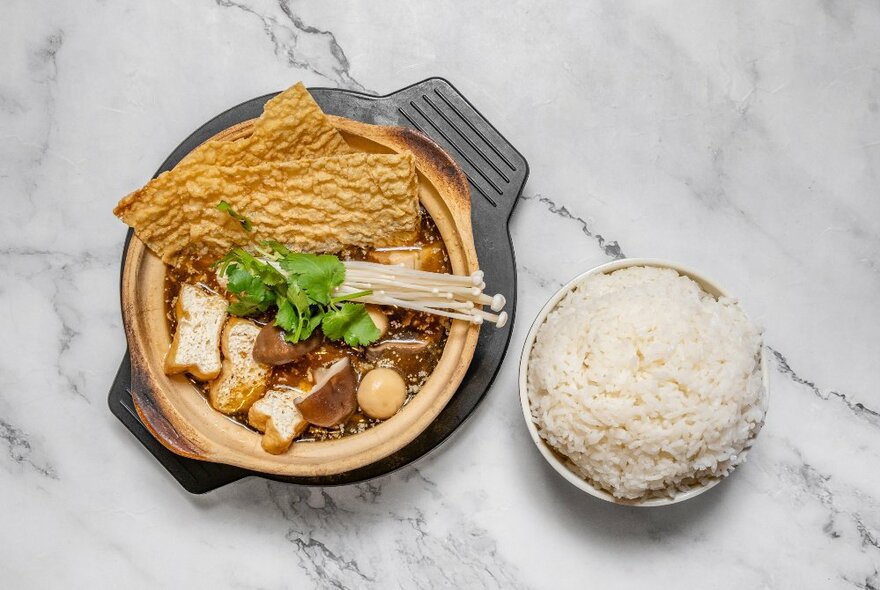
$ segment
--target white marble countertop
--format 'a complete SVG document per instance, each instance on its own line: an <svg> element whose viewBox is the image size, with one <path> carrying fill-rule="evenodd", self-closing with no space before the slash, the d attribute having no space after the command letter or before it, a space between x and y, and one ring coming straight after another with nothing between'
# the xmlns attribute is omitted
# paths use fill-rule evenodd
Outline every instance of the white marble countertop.
<svg viewBox="0 0 880 590"><path fill-rule="evenodd" d="M880 588L880 72L880 4L855 0L824 2L464 2L273 2L257 0L95 1L8 0L0 26L0 309L4 325L0 348L0 572L7 587L334 587L635 588L692 584L714 588ZM448 444L412 467L364 485L312 490L250 478L202 497L188 495L107 411L106 394L125 348L117 292L120 252L126 229L110 212L117 199L144 182L179 141L216 112L297 81L385 93L435 74L447 77L524 153L532 174L511 224L519 273L518 319L506 363L485 401ZM543 464L524 427L516 392L517 357L531 319L556 287L578 272L621 255L669 258L703 271L739 295L747 311L764 326L773 358L771 407L765 428L748 461L729 481L697 499L665 509L621 508L581 495Z"/></svg>

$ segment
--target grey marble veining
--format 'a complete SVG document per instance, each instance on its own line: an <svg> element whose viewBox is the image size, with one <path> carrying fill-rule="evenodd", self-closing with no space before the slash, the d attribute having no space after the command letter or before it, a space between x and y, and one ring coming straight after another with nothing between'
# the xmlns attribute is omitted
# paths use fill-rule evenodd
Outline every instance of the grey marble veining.
<svg viewBox="0 0 880 590"><path fill-rule="evenodd" d="M880 588L880 198L880 5L855 0L763 3L515 2L305 2L257 0L98 1L10 0L0 23L0 305L4 326L0 349L0 525L8 536L0 561L4 581L18 587L108 587L123 580L131 587L539 588L680 586L683 580L714 588ZM381 94L433 75L447 76L524 154L532 166L529 183L511 222L519 275L518 318L508 358L484 403L449 443L414 466L357 487L307 489L248 479L200 498L187 495L105 409L106 393L125 348L118 303L118 266L125 229L110 213L117 199L145 181L175 145L202 122L232 105L301 80L312 86L334 86ZM765 327L772 369L770 413L749 461L713 491L681 505L655 510L620 509L583 496L544 465L524 429L516 392L517 357L530 322L553 291L583 269L624 256L666 257L701 270L740 297L746 310Z"/></svg>

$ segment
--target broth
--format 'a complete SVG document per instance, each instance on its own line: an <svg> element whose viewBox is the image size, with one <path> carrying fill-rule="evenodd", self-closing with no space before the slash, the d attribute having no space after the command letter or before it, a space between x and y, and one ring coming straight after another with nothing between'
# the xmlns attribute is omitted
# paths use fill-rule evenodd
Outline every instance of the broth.
<svg viewBox="0 0 880 590"><path fill-rule="evenodd" d="M308 391L314 382L314 371L347 355L359 381L372 368L385 367L395 369L402 376L407 387L406 405L419 391L438 363L446 341L451 320L436 315L383 305L381 309L389 321L388 331L380 340L368 347L352 347L342 342L333 342L325 338L319 348L288 364L272 368L267 390L277 386L289 386ZM336 253L343 260L372 260L378 262L392 262L416 252L426 253L422 261L424 270L449 273L451 269L448 256L437 227L426 211L422 208L419 235L415 241L390 248L371 250L348 248ZM211 260L189 258L177 267L170 267L166 273L165 286L166 314L171 332L176 330L175 303L182 284L197 284L220 294L225 292L218 282ZM364 431L381 422L364 415L359 409L345 424L332 428L323 428L312 425L296 440L303 441L317 441L334 439ZM273 321L274 311L255 318L249 318L262 325ZM242 426L252 429L245 414L232 417ZM208 383L191 380L207 399Z"/></svg>

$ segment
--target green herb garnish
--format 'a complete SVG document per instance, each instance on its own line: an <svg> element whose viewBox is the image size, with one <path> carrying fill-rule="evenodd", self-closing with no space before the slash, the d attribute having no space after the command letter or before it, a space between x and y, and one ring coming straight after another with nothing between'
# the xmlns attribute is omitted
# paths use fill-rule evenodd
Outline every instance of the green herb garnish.
<svg viewBox="0 0 880 590"><path fill-rule="evenodd" d="M240 223L241 227L247 232L251 232L253 228L251 220L245 216L235 211L228 202L221 200L218 204L216 208L222 212L224 212Z"/></svg>
<svg viewBox="0 0 880 590"><path fill-rule="evenodd" d="M362 304L344 303L339 309L329 311L324 315L321 324L322 330L326 336L332 340L342 339L351 346L358 346L370 344L379 338L380 333Z"/></svg>
<svg viewBox="0 0 880 590"><path fill-rule="evenodd" d="M312 301L325 305L329 304L332 290L343 282L345 277L345 267L335 255L319 255L300 253L290 253L279 258L279 265L286 271L297 276L297 283Z"/></svg>
<svg viewBox="0 0 880 590"><path fill-rule="evenodd" d="M336 341L341 339L352 346L368 345L378 339L379 331L361 304L347 301L371 294L371 290L333 297L333 291L345 280L345 267L337 256L293 252L284 245L272 240L257 242L251 238L251 248L258 252L259 257L242 248L234 248L215 264L228 281L227 290L235 295L235 301L229 305L228 313L238 316L260 315L276 307L274 324L284 330L286 340L292 343L307 339L319 325L329 339ZM221 201L216 207L238 221L247 233L253 230L251 220L237 212L225 201Z"/></svg>

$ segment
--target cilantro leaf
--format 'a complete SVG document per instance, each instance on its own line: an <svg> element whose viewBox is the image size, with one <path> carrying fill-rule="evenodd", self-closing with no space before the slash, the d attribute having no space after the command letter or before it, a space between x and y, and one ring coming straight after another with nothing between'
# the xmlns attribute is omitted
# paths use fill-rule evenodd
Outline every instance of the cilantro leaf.
<svg viewBox="0 0 880 590"><path fill-rule="evenodd" d="M289 255L293 252L285 246L279 242L275 240L266 240L261 243L262 247L267 247L276 254L283 257Z"/></svg>
<svg viewBox="0 0 880 590"><path fill-rule="evenodd" d="M227 309L229 314L240 317L248 316L260 313L266 310L268 306L247 298L243 298L230 303Z"/></svg>
<svg viewBox="0 0 880 590"><path fill-rule="evenodd" d="M299 285L298 283L292 282L287 285L286 297L301 315L307 313L309 309L309 298Z"/></svg>
<svg viewBox="0 0 880 590"><path fill-rule="evenodd" d="M308 322L303 324L302 329L301 338L304 339L310 337L314 330L320 326L323 319L324 315L323 313L318 313L309 318Z"/></svg>
<svg viewBox="0 0 880 590"><path fill-rule="evenodd" d="M345 267L335 255L319 255L304 253L288 253L279 262L284 270L296 276L296 281L312 301L324 305L330 304L332 290L343 282L345 275Z"/></svg>
<svg viewBox="0 0 880 590"><path fill-rule="evenodd" d="M228 280L227 285L227 290L234 293L240 293L246 291L253 281L253 276L241 266L237 264L230 264L226 269L226 276Z"/></svg>
<svg viewBox="0 0 880 590"><path fill-rule="evenodd" d="M263 312L276 303L276 296L272 287L285 281L284 276L271 266L258 260L242 249L234 249L223 260L222 273L228 278L226 289L236 296L236 300L228 308L229 313L239 316L251 315Z"/></svg>
<svg viewBox="0 0 880 590"><path fill-rule="evenodd" d="M245 216L235 211L229 203L222 199L217 205L216 208L222 212L226 213L231 217L237 221L246 232L251 232L253 228L251 220Z"/></svg>
<svg viewBox="0 0 880 590"><path fill-rule="evenodd" d="M279 272L269 265L266 265L266 267L259 270L259 275L264 284L271 287L280 286L285 286L287 279Z"/></svg>
<svg viewBox="0 0 880 590"><path fill-rule="evenodd" d="M323 311L319 311L312 316L303 316L298 327L299 331L298 334L295 332L285 334L285 339L289 342L294 343L306 340L312 335L314 331L321 323L324 316Z"/></svg>
<svg viewBox="0 0 880 590"><path fill-rule="evenodd" d="M277 301L278 308L275 319L275 324L281 328L286 332L295 332L299 324L299 317L297 312L287 299L279 297Z"/></svg>
<svg viewBox="0 0 880 590"><path fill-rule="evenodd" d="M328 338L335 341L342 339L351 346L360 346L370 344L379 338L380 332L373 322L363 305L354 303L345 303L337 310L331 310L326 312L321 323L322 330Z"/></svg>
<svg viewBox="0 0 880 590"><path fill-rule="evenodd" d="M269 240L254 246L260 257L240 247L234 248L215 264L227 279L226 289L235 296L228 309L231 314L239 316L255 316L275 308L274 323L282 329L286 340L295 343L310 337L318 327L332 340L343 340L351 346L362 346L378 340L379 332L362 304L351 303L351 299L371 294L370 290L333 297L333 290L345 280L345 267L336 256L292 252L285 245Z"/></svg>

